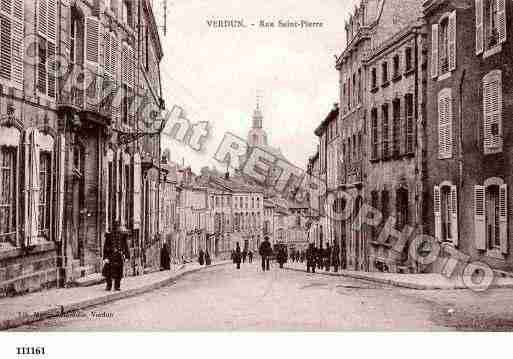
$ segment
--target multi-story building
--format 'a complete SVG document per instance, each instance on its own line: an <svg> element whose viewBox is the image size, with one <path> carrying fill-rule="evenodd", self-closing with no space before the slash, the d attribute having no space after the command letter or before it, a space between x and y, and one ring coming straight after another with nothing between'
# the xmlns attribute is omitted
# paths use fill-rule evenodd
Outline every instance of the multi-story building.
<svg viewBox="0 0 513 359"><path fill-rule="evenodd" d="M469 2L439 1L424 1L424 15L428 30L429 72L427 88L427 161L428 183L425 193L428 202L426 217L429 233L448 246L456 249L473 260L484 262L497 269L511 270L513 262L511 251L512 225L508 187L513 184L511 175L513 126L505 119L511 118L513 111L512 88L508 86L513 80L511 69L513 50L511 43L513 36L513 3L502 0L478 0Z"/></svg>
<svg viewBox="0 0 513 359"><path fill-rule="evenodd" d="M339 107L336 103L334 107L316 129L314 132L319 138L319 179L325 182L326 186L326 193L320 197L320 220L318 236L318 247L324 246L326 242L329 243L341 236L334 235L334 229L336 226L334 217L332 211L332 206L327 205L328 201L328 196L336 196L336 192L337 186L336 182L337 178L337 156L335 144L339 135L337 121L339 114Z"/></svg>
<svg viewBox="0 0 513 359"><path fill-rule="evenodd" d="M7 39L0 59L2 70L0 74L2 119L0 123L0 154L2 169L0 211L0 286L9 293L23 292L62 283L101 269L102 246L105 234L112 231L114 222L119 222L130 234L131 263L126 266L126 274L140 274L146 265L144 252L158 247L158 196L160 177L160 138L153 128L145 128L144 132L154 132L155 136L138 138L131 135L140 131L146 111L137 111L140 97L145 93L146 105L140 108L163 109L159 65L163 54L151 7L147 0L76 1L14 0L5 3L1 10L5 25L0 29L2 38Z"/></svg>
<svg viewBox="0 0 513 359"><path fill-rule="evenodd" d="M405 95L416 94L415 84L410 83L409 78L417 80L413 66L417 59L414 48L408 49L415 43L407 27L421 16L421 7L418 1L394 1L362 0L346 23L346 46L336 63L340 82L340 114L336 128L339 138L333 141L334 155L332 161L328 161L328 190L332 189L337 198L333 202L332 211L340 213L347 203L342 192L351 197L354 208L350 217L342 221L333 221L329 229L335 239L340 237L341 247L346 254L341 266L356 270L374 270L374 263L370 263L370 256L388 256L388 253L376 255L369 244L369 233L355 229L350 224L360 220L358 214L363 201L372 202L370 198L377 190L383 195L381 201L387 209L396 201L385 193L401 187L400 181L414 176L415 159L410 160L410 171L400 171L407 166L402 155L416 143L413 122L413 106L409 107L411 114L405 115L405 103L411 104L412 99ZM403 198L403 203L408 199L414 200L414 192L409 192L410 197ZM403 117L411 119L409 128ZM412 66L408 71L404 71L404 66ZM388 210L385 215L395 213ZM412 180L414 189L417 181Z"/></svg>

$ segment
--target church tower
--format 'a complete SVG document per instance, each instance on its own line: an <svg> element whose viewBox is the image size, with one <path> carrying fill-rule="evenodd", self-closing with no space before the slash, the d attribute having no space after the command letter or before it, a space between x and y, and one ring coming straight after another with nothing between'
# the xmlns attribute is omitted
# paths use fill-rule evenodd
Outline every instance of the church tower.
<svg viewBox="0 0 513 359"><path fill-rule="evenodd" d="M257 101L256 108L254 111L252 119L252 127L249 131L247 141L250 147L258 146L261 147L268 147L267 135L263 127L263 116L261 112L260 105L260 99L257 95Z"/></svg>

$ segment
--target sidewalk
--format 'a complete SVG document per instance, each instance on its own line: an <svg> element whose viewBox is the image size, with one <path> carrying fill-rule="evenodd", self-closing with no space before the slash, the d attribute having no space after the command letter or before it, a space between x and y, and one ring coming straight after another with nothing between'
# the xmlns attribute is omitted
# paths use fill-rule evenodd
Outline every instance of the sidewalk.
<svg viewBox="0 0 513 359"><path fill-rule="evenodd" d="M341 276L370 281L400 287L419 290L443 290L468 289L463 282L462 278L448 278L440 274L435 273L417 274L402 274L394 273L366 272L343 270L337 273L333 272L328 272L316 269L316 273L334 276ZM513 288L513 278L509 277L504 278L496 276L490 288ZM285 269L306 272L306 263L289 263L284 264Z"/></svg>
<svg viewBox="0 0 513 359"><path fill-rule="evenodd" d="M105 284L100 284L87 287L63 288L46 290L21 296L0 299L0 330L12 328L66 313L105 303L114 301L157 289L167 285L184 275L209 267L201 266L197 263L191 263L178 266L175 270L161 271L140 276L124 278L122 282L122 291L105 292ZM231 263L231 261L221 261L213 263L210 267Z"/></svg>

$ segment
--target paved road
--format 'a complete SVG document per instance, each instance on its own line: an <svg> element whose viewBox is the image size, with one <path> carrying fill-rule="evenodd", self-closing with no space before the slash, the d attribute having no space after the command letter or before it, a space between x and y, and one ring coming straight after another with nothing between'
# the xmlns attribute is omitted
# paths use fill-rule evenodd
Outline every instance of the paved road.
<svg viewBox="0 0 513 359"><path fill-rule="evenodd" d="M327 276L273 268L270 272L263 273L256 264L250 265L246 264L238 271L230 265L211 268L185 276L172 285L143 295L100 306L66 317L53 318L17 329L26 330L328 330L433 330L470 329L471 325L457 326L461 322L455 319L459 309L454 314L453 304L473 294L466 291L455 294L450 291L434 292L401 289L355 279ZM468 301L475 306L475 300Z"/></svg>

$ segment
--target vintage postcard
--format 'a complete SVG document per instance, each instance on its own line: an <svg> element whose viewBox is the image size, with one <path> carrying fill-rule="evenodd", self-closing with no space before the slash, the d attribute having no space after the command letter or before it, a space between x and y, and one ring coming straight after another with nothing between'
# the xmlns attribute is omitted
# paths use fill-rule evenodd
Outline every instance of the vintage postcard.
<svg viewBox="0 0 513 359"><path fill-rule="evenodd" d="M305 332L398 331L510 331L513 327L513 210L513 127L508 123L513 113L513 2L506 0L260 0L2 0L0 7L0 330L7 332L285 331ZM16 358L46 356L44 345L30 342L15 348Z"/></svg>

